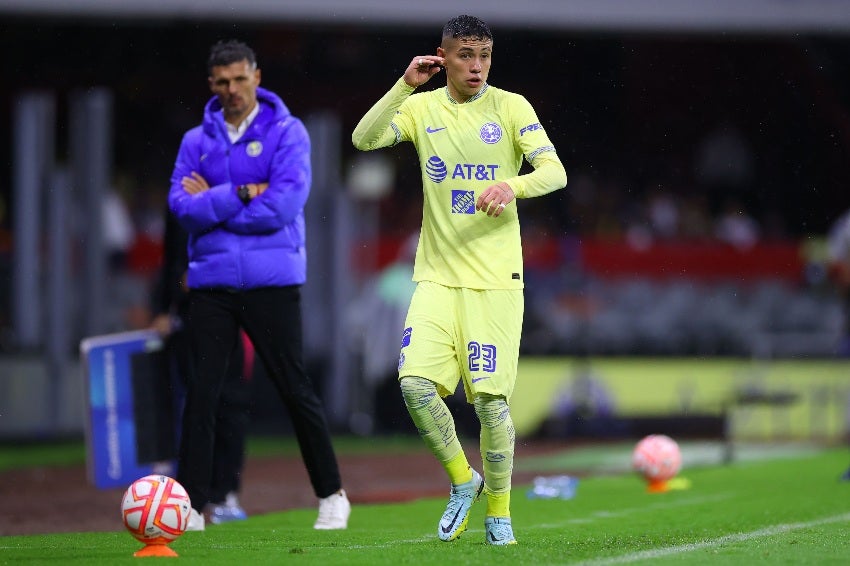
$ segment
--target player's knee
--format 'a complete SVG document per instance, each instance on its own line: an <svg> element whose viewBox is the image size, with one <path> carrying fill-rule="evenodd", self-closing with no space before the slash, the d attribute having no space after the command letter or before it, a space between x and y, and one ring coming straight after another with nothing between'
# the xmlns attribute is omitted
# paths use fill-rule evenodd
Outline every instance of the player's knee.
<svg viewBox="0 0 850 566"><path fill-rule="evenodd" d="M400 379L400 387L406 405L412 409L418 409L428 404L437 394L436 387L434 383L424 378L413 376L407 376Z"/></svg>
<svg viewBox="0 0 850 566"><path fill-rule="evenodd" d="M500 396L483 393L479 393L475 395L473 402L476 414L482 426L490 428L498 426L506 420L510 415L509 407L504 396Z"/></svg>

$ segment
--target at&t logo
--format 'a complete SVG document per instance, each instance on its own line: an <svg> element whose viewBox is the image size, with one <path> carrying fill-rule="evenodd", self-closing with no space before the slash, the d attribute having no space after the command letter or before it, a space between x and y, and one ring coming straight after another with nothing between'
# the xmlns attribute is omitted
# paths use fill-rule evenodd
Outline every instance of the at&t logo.
<svg viewBox="0 0 850 566"><path fill-rule="evenodd" d="M447 169L444 161L437 156L431 156L426 163L425 168L426 175L435 183L440 183L447 177Z"/></svg>

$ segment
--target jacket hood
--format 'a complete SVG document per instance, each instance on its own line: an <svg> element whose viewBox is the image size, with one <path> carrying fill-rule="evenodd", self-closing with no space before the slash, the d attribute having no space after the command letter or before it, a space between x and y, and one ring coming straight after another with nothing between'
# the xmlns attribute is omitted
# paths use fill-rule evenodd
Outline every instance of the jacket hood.
<svg viewBox="0 0 850 566"><path fill-rule="evenodd" d="M279 96L272 92L257 86L257 100L263 107L258 115L246 132L246 137L255 128L265 128L266 124L282 121L290 116L290 111ZM205 106L203 125L204 130L207 135L215 136L217 132L226 131L221 105L217 96L212 96ZM267 108L271 108L274 113L268 113Z"/></svg>

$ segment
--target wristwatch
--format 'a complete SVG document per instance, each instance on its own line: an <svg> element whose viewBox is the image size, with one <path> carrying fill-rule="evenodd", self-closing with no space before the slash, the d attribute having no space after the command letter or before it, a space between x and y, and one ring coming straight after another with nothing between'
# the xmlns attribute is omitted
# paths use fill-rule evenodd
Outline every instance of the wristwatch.
<svg viewBox="0 0 850 566"><path fill-rule="evenodd" d="M237 195L244 204L248 204L250 200L250 194L248 186L243 184L237 187Z"/></svg>

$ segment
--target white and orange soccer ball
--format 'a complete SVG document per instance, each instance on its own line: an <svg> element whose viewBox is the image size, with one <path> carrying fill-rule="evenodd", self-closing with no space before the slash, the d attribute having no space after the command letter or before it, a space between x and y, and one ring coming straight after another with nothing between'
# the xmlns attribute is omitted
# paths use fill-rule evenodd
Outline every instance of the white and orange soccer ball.
<svg viewBox="0 0 850 566"><path fill-rule="evenodd" d="M677 443L669 436L658 434L654 434L645 437L638 442L633 451L632 460L633 469L643 476L649 484L649 491L666 491L666 482L678 474L681 468L682 461L680 449Z"/></svg>
<svg viewBox="0 0 850 566"><path fill-rule="evenodd" d="M147 546L166 545L179 537L185 532L191 511L191 504L189 496L181 484L168 476L153 474L138 479L131 484L124 494L121 509L123 523L132 536Z"/></svg>

